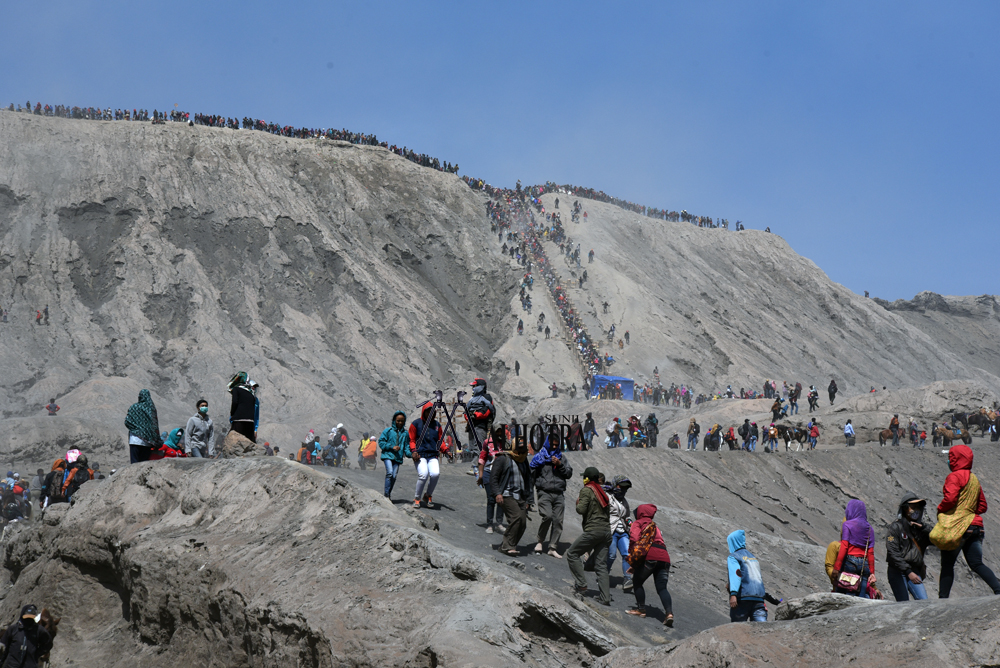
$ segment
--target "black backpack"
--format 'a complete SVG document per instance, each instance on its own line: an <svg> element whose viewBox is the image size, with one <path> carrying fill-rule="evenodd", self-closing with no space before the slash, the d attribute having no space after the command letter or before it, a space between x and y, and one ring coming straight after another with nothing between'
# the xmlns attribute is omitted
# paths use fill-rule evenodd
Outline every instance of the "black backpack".
<svg viewBox="0 0 1000 668"><path fill-rule="evenodd" d="M80 467L71 470L63 487L64 498L67 502L73 497L82 484L92 479L90 470L86 468Z"/></svg>
<svg viewBox="0 0 1000 668"><path fill-rule="evenodd" d="M748 424L746 423L745 423L739 427L737 431L737 434L741 437L745 438L747 435Z"/></svg>

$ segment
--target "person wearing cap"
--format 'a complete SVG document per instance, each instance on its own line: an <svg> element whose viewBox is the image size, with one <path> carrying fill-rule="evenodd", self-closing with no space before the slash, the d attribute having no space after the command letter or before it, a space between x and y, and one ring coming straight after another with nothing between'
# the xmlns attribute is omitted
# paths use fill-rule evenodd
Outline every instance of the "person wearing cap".
<svg viewBox="0 0 1000 668"><path fill-rule="evenodd" d="M611 602L608 560L608 554L612 538L608 495L600 485L601 473L594 467L588 467L583 473L583 485L576 503L576 512L582 516L582 532L565 554L569 568L574 577L574 593L580 598L588 589L584 574L583 553L592 552L599 591L598 603L609 606Z"/></svg>
<svg viewBox="0 0 1000 668"><path fill-rule="evenodd" d="M24 606L21 610L20 619L6 629L0 639L0 656L6 656L3 666L11 666L21 668L37 668L41 657L52 649L52 639L48 631L37 623L40 615L36 605L30 604Z"/></svg>
<svg viewBox="0 0 1000 668"><path fill-rule="evenodd" d="M184 448L189 457L206 458L215 456L214 441L214 425L208 414L208 401L200 398L196 403L196 413L187 422L184 432Z"/></svg>
<svg viewBox="0 0 1000 668"><path fill-rule="evenodd" d="M904 495L898 507L897 519L889 526L886 538L887 568L887 579L897 602L907 602L912 594L913 600L927 600L927 595L923 580L926 576L926 567L924 561L924 554L930 542L929 536L930 530L924 525L924 512L927 501L910 492Z"/></svg>
<svg viewBox="0 0 1000 668"><path fill-rule="evenodd" d="M470 418L469 450L476 453L482 450L484 444L490 433L491 425L495 417L496 412L492 397L487 391L487 383L485 379L476 378L469 384L472 388L472 397L467 404L468 414Z"/></svg>

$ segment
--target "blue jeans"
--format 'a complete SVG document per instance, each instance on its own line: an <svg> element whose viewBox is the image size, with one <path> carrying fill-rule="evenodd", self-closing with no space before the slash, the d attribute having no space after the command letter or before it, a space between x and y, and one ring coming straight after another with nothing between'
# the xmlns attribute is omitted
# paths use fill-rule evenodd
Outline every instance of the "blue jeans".
<svg viewBox="0 0 1000 668"><path fill-rule="evenodd" d="M691 450L695 450L697 447L697 435L691 433L688 437L688 445L687 449Z"/></svg>
<svg viewBox="0 0 1000 668"><path fill-rule="evenodd" d="M738 601L736 608L730 608L730 614L731 622L743 622L747 621L758 622L767 622L767 612L766 607L763 601Z"/></svg>
<svg viewBox="0 0 1000 668"><path fill-rule="evenodd" d="M618 552L622 555L622 568L623 576L629 577L628 572L630 567L625 558L628 554L630 543L628 533L616 531L612 533L612 538L608 556L608 568L609 572Z"/></svg>
<svg viewBox="0 0 1000 668"><path fill-rule="evenodd" d="M400 464L391 459L382 459L386 471L384 489L384 493L385 497L389 497L396 481Z"/></svg>
<svg viewBox="0 0 1000 668"><path fill-rule="evenodd" d="M892 590L894 597L897 602L904 602L909 600L910 596L915 600L927 600L927 594L924 584L913 584L905 574L890 565L887 569L887 579Z"/></svg>
<svg viewBox="0 0 1000 668"><path fill-rule="evenodd" d="M862 598L870 598L867 591L867 585L868 579L871 574L867 558L852 556L846 556L842 565L842 572L854 573L861 576L859 592L850 592L836 587L836 593L845 594L849 596L856 596Z"/></svg>

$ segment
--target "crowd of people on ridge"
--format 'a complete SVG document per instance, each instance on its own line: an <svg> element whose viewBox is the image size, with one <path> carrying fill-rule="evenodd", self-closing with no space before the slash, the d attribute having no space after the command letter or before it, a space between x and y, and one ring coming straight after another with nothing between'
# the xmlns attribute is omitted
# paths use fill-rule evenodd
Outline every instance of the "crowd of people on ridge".
<svg viewBox="0 0 1000 668"><path fill-rule="evenodd" d="M421 153L380 140L373 134L358 133L344 129L295 127L248 117L243 117L242 122L236 118L214 114L190 113L178 110L164 111L155 110L151 113L145 109L119 109L40 104L28 101L25 107L11 103L6 110L13 112L25 112L37 115L83 120L112 121L139 121L160 124L170 121L223 128L255 130L286 137L304 139L325 139L349 142L353 144L379 146L422 166L455 174L459 171L458 165Z"/></svg>

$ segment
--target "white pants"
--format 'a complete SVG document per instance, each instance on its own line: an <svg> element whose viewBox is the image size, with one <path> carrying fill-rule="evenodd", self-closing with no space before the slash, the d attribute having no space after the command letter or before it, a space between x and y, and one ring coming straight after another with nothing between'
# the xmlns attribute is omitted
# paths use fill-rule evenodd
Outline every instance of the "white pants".
<svg viewBox="0 0 1000 668"><path fill-rule="evenodd" d="M440 474L438 458L434 458L421 458L415 463L418 479L416 485L415 499L421 499L423 494L431 496L435 488Z"/></svg>

